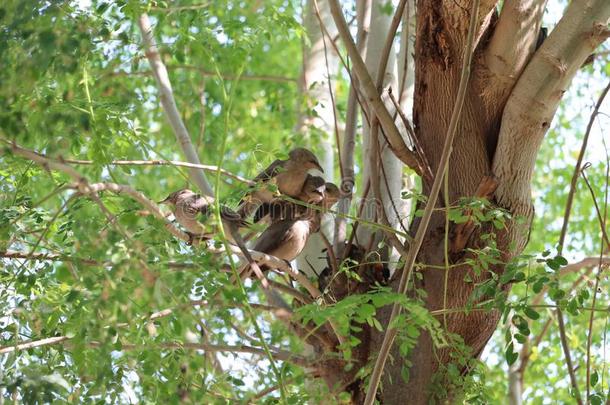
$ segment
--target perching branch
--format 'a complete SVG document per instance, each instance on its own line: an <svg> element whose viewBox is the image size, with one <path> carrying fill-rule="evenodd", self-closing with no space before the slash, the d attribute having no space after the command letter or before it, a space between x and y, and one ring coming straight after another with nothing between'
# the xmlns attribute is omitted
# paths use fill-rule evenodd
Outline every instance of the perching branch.
<svg viewBox="0 0 610 405"><path fill-rule="evenodd" d="M184 349L236 353L245 353L265 356L266 354L263 349L246 345L217 345L201 343L186 343L172 342L170 343L156 343L143 345L125 344L121 346L121 351L145 350L157 348L162 349ZM9 353L39 347L53 345L70 341L72 339L67 336L59 336L57 337L47 338L35 341L25 342L16 345L0 347L0 354ZM310 365L316 361L313 359L307 359L288 351L276 348L272 348L271 355L278 360L292 362L299 365ZM89 342L88 346L94 348L102 346L100 342Z"/></svg>
<svg viewBox="0 0 610 405"><path fill-rule="evenodd" d="M182 120L177 108L167 70L161 59L153 37L151 25L147 14L143 14L139 17L138 22L142 35L145 51L155 78L159 88L161 103L179 144L189 162L199 165L200 163L199 157L192 144L190 136ZM203 171L192 168L190 171L192 180L196 184L203 194L214 197L213 189L209 183Z"/></svg>
<svg viewBox="0 0 610 405"><path fill-rule="evenodd" d="M193 163L169 160L115 160L108 163L108 165L125 166L172 166L192 168L201 169L210 172L215 172L219 171L226 176L249 185L254 185L254 183L250 180L235 174L225 169L212 165L195 164ZM90 160L68 159L60 159L61 162L79 165L92 165L94 162Z"/></svg>
<svg viewBox="0 0 610 405"><path fill-rule="evenodd" d="M76 181L75 189L84 195L106 191L110 191L116 194L125 194L137 201L150 211L153 215L164 222L167 230L177 238L187 242L191 241L189 235L179 229L171 222L167 218L158 205L143 194L128 186L108 182L89 184L88 180L70 166L56 159L50 158L44 155L21 147L4 139L0 138L2 142L8 144L11 151L16 154L27 158L46 168L60 171L66 173ZM271 268L280 270L288 273L298 282L315 298L321 295L318 289L303 275L282 260L267 254L250 250L251 257L258 263L266 265ZM231 253L244 258L244 254L236 245L228 244ZM208 246L207 249L215 253L226 253L225 249Z"/></svg>

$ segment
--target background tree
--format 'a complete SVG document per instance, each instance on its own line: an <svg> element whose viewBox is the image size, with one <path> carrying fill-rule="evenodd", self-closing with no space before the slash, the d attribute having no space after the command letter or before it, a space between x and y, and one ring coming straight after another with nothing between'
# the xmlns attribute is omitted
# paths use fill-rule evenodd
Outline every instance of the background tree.
<svg viewBox="0 0 610 405"><path fill-rule="evenodd" d="M49 2L7 1L0 8L0 134L1 138L0 285L0 399L27 402L146 401L221 402L345 402L422 403L445 400L487 403L503 401L603 403L608 397L606 350L608 306L607 251L610 247L606 229L609 161L603 138L605 84L610 70L603 42L609 35L610 3L603 0L546 1L542 0L377 2L293 1L237 2ZM185 185L229 203L242 197L251 176L295 146L308 146L320 156L328 180L339 179L344 196L323 234L298 261L298 268L312 267L321 277L308 280L277 259L252 252L254 259L298 280L269 275L289 307L267 302L258 282L230 283L240 252L219 233L216 243L194 246L154 202Z"/></svg>

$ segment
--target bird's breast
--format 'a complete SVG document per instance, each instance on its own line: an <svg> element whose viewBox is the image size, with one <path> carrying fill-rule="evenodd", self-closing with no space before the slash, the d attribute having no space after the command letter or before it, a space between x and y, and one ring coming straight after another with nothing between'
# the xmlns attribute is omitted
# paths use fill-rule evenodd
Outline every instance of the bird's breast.
<svg viewBox="0 0 610 405"><path fill-rule="evenodd" d="M291 170L280 173L277 176L276 183L280 192L284 194L294 198L298 197L302 190L307 174L307 170L304 168L297 170Z"/></svg>

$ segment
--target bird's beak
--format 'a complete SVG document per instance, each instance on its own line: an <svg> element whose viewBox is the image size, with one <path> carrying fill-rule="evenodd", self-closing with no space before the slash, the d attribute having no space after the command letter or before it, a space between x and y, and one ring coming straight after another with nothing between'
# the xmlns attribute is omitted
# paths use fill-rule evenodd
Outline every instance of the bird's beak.
<svg viewBox="0 0 610 405"><path fill-rule="evenodd" d="M169 196L167 197L163 200L157 202L157 204L165 204L169 203L169 198L170 198Z"/></svg>
<svg viewBox="0 0 610 405"><path fill-rule="evenodd" d="M316 162L315 164L316 168L322 172L323 174L324 172L324 171L320 164Z"/></svg>

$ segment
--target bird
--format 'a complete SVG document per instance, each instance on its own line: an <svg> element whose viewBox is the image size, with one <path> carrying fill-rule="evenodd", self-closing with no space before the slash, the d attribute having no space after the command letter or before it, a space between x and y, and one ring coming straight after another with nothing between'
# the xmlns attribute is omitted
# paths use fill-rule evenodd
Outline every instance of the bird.
<svg viewBox="0 0 610 405"><path fill-rule="evenodd" d="M206 232L206 228L204 224L199 221L197 218L208 219L215 201L213 197L198 194L189 189L182 189L172 193L158 204L168 204L174 207L174 215L178 223L186 230L189 237L189 244L192 244L195 239L202 240L211 239L213 234ZM221 206L220 218L228 240L236 244L249 264L249 266L260 279L263 287L267 288L269 284L260 268L252 257L239 233L239 228L246 225L246 222L234 211L225 206Z"/></svg>
<svg viewBox="0 0 610 405"><path fill-rule="evenodd" d="M182 189L168 195L166 198L157 203L170 205L174 208L173 212L177 222L185 229L191 239L192 244L192 238L206 235L206 227L198 219L200 215L208 216L212 205L215 201L213 197L207 196L202 196L188 189Z"/></svg>
<svg viewBox="0 0 610 405"><path fill-rule="evenodd" d="M189 189L182 189L172 193L157 204L167 204L174 207L174 215L177 221L187 232L191 238L191 244L194 237L203 238L208 238L212 235L206 231L206 227L199 219L207 220L212 212L215 202L213 197L198 194ZM221 209L221 218L226 229L231 230L230 228L247 226L247 222L240 217L237 213L222 204Z"/></svg>
<svg viewBox="0 0 610 405"><path fill-rule="evenodd" d="M298 197L302 190L310 169L317 169L322 172L324 171L315 155L308 149L299 147L290 151L288 159L284 160L276 160L254 178L253 181L255 185L241 201L238 210L239 215L243 218L246 218L256 210L260 204L270 202L275 198L274 192L267 186L274 184L280 193L288 196L294 198Z"/></svg>
<svg viewBox="0 0 610 405"><path fill-rule="evenodd" d="M307 206L285 200L280 197L268 202L263 203L257 210L252 221L256 224L268 215L272 223L282 219L293 218L307 210ZM321 177L308 174L301 191L295 198L308 204L319 204L324 198L324 194L326 187L326 181Z"/></svg>
<svg viewBox="0 0 610 405"><path fill-rule="evenodd" d="M319 215L307 215L302 217L282 219L271 224L259 237L253 247L254 250L274 256L287 262L294 260L302 251L305 246L309 236L319 230Z"/></svg>
<svg viewBox="0 0 610 405"><path fill-rule="evenodd" d="M322 217L325 211L331 208L338 200L340 196L339 188L331 182L325 182L324 187L325 191L322 199L315 204L321 207L321 211L308 208L308 207L297 215L291 218L280 219L273 222L259 237L253 247L253 250L272 255L289 263L297 257L303 250L310 236L319 231ZM242 278L247 276L248 272L247 268L241 273ZM261 269L266 271L266 266L262 266Z"/></svg>

